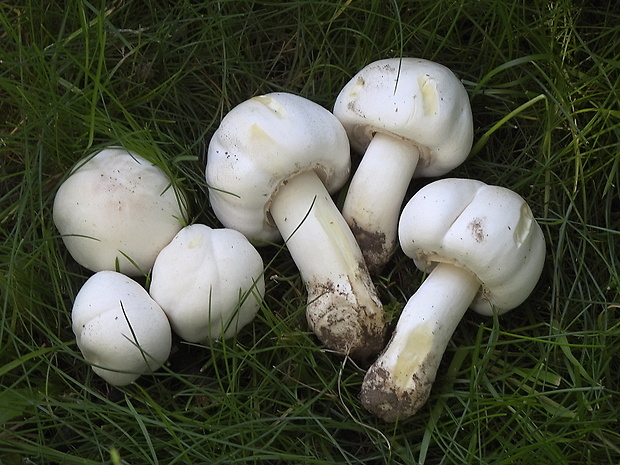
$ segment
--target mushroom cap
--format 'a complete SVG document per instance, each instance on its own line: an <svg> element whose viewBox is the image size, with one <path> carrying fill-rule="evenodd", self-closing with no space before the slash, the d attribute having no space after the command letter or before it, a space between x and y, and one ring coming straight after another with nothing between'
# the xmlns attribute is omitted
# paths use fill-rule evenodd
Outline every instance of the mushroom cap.
<svg viewBox="0 0 620 465"><path fill-rule="evenodd" d="M472 114L468 94L460 81L447 67L428 60L413 58L396 58L376 61L363 68L348 82L337 97L333 112L346 129L352 148L359 152L364 152L377 131L410 141L418 147L420 158L413 177L443 175L463 162L471 149L473 138Z"/></svg>
<svg viewBox="0 0 620 465"><path fill-rule="evenodd" d="M170 325L163 311L142 286L125 275L112 271L97 272L87 280L76 296L72 311L72 327L79 347L85 360L91 365L94 372L111 384L119 386L131 383L142 374L159 368L169 356L172 338Z"/></svg>
<svg viewBox="0 0 620 465"><path fill-rule="evenodd" d="M117 259L120 271L128 275L139 275L141 269L144 273L151 268L158 253L174 236L181 229L186 213L170 185L171 181L163 170L149 162L138 154L120 147L110 147L78 162L58 190L53 205L53 220L69 252L78 263L92 271L115 270Z"/></svg>
<svg viewBox="0 0 620 465"><path fill-rule="evenodd" d="M160 305L170 320L173 330L188 342L205 342L210 340L231 337L254 319L265 291L262 257L243 234L231 229L213 229L201 223L184 227L158 256L153 267L150 294Z"/></svg>
<svg viewBox="0 0 620 465"><path fill-rule="evenodd" d="M433 182L420 189L405 206L399 224L399 236L402 249L413 260L419 269L429 272L439 262L450 263L467 269L475 274L482 285L470 308L485 315L492 315L494 311L501 314L521 304L531 292L539 279L545 258L545 241L541 228L535 220L529 207L519 195L509 189L490 185L474 180L451 178Z"/></svg>
<svg viewBox="0 0 620 465"><path fill-rule="evenodd" d="M252 241L276 241L281 237L268 213L272 197L287 180L302 172L312 170L319 176L330 193L334 193L344 185L350 175L350 148L345 130L333 114L319 105L302 97L286 93L273 93L249 99L236 106L222 120L209 143L206 171L210 202L215 214L225 227L238 230Z"/></svg>

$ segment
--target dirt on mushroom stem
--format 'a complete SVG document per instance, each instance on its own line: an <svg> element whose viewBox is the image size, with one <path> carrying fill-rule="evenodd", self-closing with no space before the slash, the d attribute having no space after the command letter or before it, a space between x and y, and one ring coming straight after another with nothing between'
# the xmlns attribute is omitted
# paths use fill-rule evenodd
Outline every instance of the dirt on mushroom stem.
<svg viewBox="0 0 620 465"><path fill-rule="evenodd" d="M420 377L417 373L412 374L411 384L417 388L409 390L399 390L391 380L389 370L379 366L372 366L367 373L360 395L362 405L379 418L387 422L394 422L401 418L408 418L420 409L428 400L433 382L424 376Z"/></svg>
<svg viewBox="0 0 620 465"><path fill-rule="evenodd" d="M397 246L396 241L393 245L393 248L389 250L386 246L386 234L380 231L370 232L359 226L355 220L348 221L351 230L355 236L364 257L368 270L371 275L377 275L384 268L384 257L390 255Z"/></svg>
<svg viewBox="0 0 620 465"><path fill-rule="evenodd" d="M345 285L337 284L329 280L321 283L313 282L305 282L308 293L308 309L306 313L309 325L321 342L331 349L350 356L360 363L370 363L383 348L385 344L386 328L381 314L374 310L380 301L375 292L370 296L371 301L365 304L356 300L356 292L352 289L351 280ZM358 265L362 270L367 266L362 262Z"/></svg>

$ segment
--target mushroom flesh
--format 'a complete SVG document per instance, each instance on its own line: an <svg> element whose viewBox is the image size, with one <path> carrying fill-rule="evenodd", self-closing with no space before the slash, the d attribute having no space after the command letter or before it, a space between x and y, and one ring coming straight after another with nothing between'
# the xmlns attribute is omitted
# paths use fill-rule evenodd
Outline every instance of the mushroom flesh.
<svg viewBox="0 0 620 465"><path fill-rule="evenodd" d="M472 113L467 93L461 82L447 67L428 60L411 58L377 60L359 71L342 90L336 100L333 112L345 127L353 149L364 154L352 178L345 200L342 213L357 238L371 273L379 273L397 246L397 229L398 219L407 189L413 177L442 175L461 164L471 149L473 137Z"/></svg>
<svg viewBox="0 0 620 465"><path fill-rule="evenodd" d="M159 254L153 267L149 294L162 308L168 317L175 333L185 340L191 342L205 342L217 339L229 339L254 319L265 292L262 257L244 235L233 229L213 229L203 224L193 224L183 228Z"/></svg>
<svg viewBox="0 0 620 465"><path fill-rule="evenodd" d="M82 160L76 164L70 175L62 184L56 194L53 207L53 220L71 256L81 265L92 271L117 270L130 276L144 275L151 268L157 255L182 227L186 214L184 206L164 171L136 153L120 147L110 147Z"/></svg>
<svg viewBox="0 0 620 465"><path fill-rule="evenodd" d="M417 267L430 273L405 306L388 345L365 375L361 391L362 405L378 417L390 422L412 416L427 400L441 360L450 338L468 307L484 315L501 314L520 305L529 295L540 277L545 255L544 236L529 207L519 195L506 188L487 185L479 181L462 179L445 179L429 184L417 192L404 208L399 224L399 238L403 251L414 260Z"/></svg>
<svg viewBox="0 0 620 465"><path fill-rule="evenodd" d="M82 355L95 373L113 385L120 386L131 383L141 375L155 370L165 363L170 353L172 337L170 325L164 312L139 283L120 273L111 271L101 271L91 276L81 288L75 299L72 310L72 328Z"/></svg>
<svg viewBox="0 0 620 465"><path fill-rule="evenodd" d="M238 105L223 118L209 145L206 172L210 200L214 211L225 227L239 230L255 244L263 244L283 238L305 284L308 295L306 316L311 329L328 348L362 358L378 353L384 344L385 325L382 306L370 277L358 244L331 197L348 179L350 172L350 150L345 130L333 114L317 104L299 96L286 93L273 93L252 98Z"/></svg>

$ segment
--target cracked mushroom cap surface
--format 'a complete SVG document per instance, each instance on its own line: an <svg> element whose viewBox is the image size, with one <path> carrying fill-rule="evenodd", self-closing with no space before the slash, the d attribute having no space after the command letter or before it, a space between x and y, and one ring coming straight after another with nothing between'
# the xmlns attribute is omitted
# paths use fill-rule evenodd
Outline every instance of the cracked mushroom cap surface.
<svg viewBox="0 0 620 465"><path fill-rule="evenodd" d="M53 208L53 220L70 254L78 263L92 271L115 270L117 261L121 272L131 276L137 276L151 268L158 253L178 232L186 215L185 208L181 205L169 178L164 171L136 153L120 147L110 147L78 162L56 193Z"/></svg>
<svg viewBox="0 0 620 465"><path fill-rule="evenodd" d="M463 162L471 149L473 138L473 120L468 94L460 81L451 70L440 64L427 60L415 58L395 58L381 60L371 63L357 73L345 86L337 97L333 111L347 131L352 148L363 153L377 131L410 141L418 147L420 158L414 177L443 175Z"/></svg>
<svg viewBox="0 0 620 465"><path fill-rule="evenodd" d="M438 262L450 263L467 269L475 274L480 282L481 287L470 308L483 315L501 314L521 304L530 294L540 277L545 257L545 240L541 229L526 202L516 193L503 187L491 186L476 180L450 178L433 182L420 189L405 206L399 224L399 238L403 251L412 258L419 269L429 273Z"/></svg>
<svg viewBox="0 0 620 465"><path fill-rule="evenodd" d="M238 230L252 241L276 241L280 239L280 235L268 213L272 197L287 180L302 172L313 170L321 179L330 193L334 193L344 185L350 174L350 148L345 130L332 113L319 105L300 96L281 92L254 97L239 104L226 115L213 135L208 148L206 174L211 205L216 215L225 227Z"/></svg>

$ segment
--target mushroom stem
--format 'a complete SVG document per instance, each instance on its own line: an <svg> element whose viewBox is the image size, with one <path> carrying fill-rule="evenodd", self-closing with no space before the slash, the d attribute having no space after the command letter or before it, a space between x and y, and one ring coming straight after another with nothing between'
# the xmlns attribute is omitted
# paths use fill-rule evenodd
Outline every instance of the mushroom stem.
<svg viewBox="0 0 620 465"><path fill-rule="evenodd" d="M351 180L342 212L343 216L351 228L366 260L367 266L372 274L378 273L388 260L397 245L397 224L403 200L419 161L420 153L415 144L399 137L383 133L376 133L369 144L357 170Z"/></svg>
<svg viewBox="0 0 620 465"><path fill-rule="evenodd" d="M351 231L319 177L311 170L296 175L282 184L274 197L269 211L281 234L304 280L308 294L307 317L309 325L320 340L330 348L360 358L377 354L383 348L385 325L381 302L378 297L358 245Z"/></svg>
<svg viewBox="0 0 620 465"><path fill-rule="evenodd" d="M427 400L440 363L449 341L459 322L478 291L480 284L476 276L466 269L446 263L438 263L417 291L409 300L403 310L391 339L386 348L367 372L361 388L361 401L365 408L384 420L390 422L406 418L414 414Z"/></svg>

